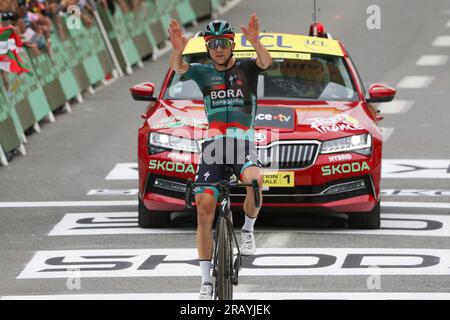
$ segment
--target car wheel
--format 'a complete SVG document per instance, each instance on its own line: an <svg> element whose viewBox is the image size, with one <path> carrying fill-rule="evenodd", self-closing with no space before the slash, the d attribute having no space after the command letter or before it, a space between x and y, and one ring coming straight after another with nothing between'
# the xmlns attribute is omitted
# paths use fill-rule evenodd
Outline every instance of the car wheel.
<svg viewBox="0 0 450 320"><path fill-rule="evenodd" d="M147 209L142 201L139 197L138 214L138 223L140 228L162 228L170 226L171 218L171 212L152 211Z"/></svg>
<svg viewBox="0 0 450 320"><path fill-rule="evenodd" d="M364 212L352 213L348 214L349 218L349 227L352 229L380 229L380 201L378 201L373 210L369 212Z"/></svg>

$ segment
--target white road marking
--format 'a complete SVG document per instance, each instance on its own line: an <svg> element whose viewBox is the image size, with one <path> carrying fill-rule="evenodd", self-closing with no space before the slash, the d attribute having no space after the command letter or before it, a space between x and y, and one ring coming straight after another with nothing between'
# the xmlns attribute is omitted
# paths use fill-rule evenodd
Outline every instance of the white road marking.
<svg viewBox="0 0 450 320"><path fill-rule="evenodd" d="M450 179L450 160L440 160L418 159L386 159L382 161L382 178L414 178L437 179Z"/></svg>
<svg viewBox="0 0 450 320"><path fill-rule="evenodd" d="M138 170L137 172L138 167L137 163L118 163L105 179L106 180L129 180L131 176L132 178L133 176L133 180L137 180L138 178Z"/></svg>
<svg viewBox="0 0 450 320"><path fill-rule="evenodd" d="M139 191L137 190L139 189L125 189L121 190L105 189L92 189L94 190L90 190L87 194L89 196L109 196L128 195L137 195Z"/></svg>
<svg viewBox="0 0 450 320"><path fill-rule="evenodd" d="M394 100L394 101L387 103L379 105L378 108L382 114L394 114L405 113L414 103L414 101L400 100Z"/></svg>
<svg viewBox="0 0 450 320"><path fill-rule="evenodd" d="M422 55L416 63L416 65L421 66L441 66L446 64L448 60L448 56L444 55Z"/></svg>
<svg viewBox="0 0 450 320"><path fill-rule="evenodd" d="M434 78L435 77L425 76L406 76L398 83L397 88L410 89L416 89L429 87L432 82L433 82Z"/></svg>
<svg viewBox="0 0 450 320"><path fill-rule="evenodd" d="M446 28L450 28L450 20L449 20L446 25Z"/></svg>
<svg viewBox="0 0 450 320"><path fill-rule="evenodd" d="M433 46L436 47L450 47L450 36L445 35L443 36L438 36L433 43Z"/></svg>
<svg viewBox="0 0 450 320"><path fill-rule="evenodd" d="M92 207L115 206L133 206L138 205L138 200L126 200L124 201L46 201L24 202L0 202L0 208L25 208L48 207Z"/></svg>
<svg viewBox="0 0 450 320"><path fill-rule="evenodd" d="M450 249L433 249L411 248L404 249L382 248L258 248L256 255L245 257L240 276L289 276L312 275L364 275L371 274L371 266L377 266L376 273L382 275L450 275ZM160 249L57 250L51 251L38 251L16 279L34 279L67 278L73 277L75 269L78 278L145 277L176 277L198 276L199 272L197 249L193 248L177 249L166 248Z"/></svg>
<svg viewBox="0 0 450 320"><path fill-rule="evenodd" d="M434 189L382 189L380 193L384 196L426 196L435 197L450 196L450 190ZM101 196L115 196L119 195L130 196L134 196L138 194L138 189L117 190L111 189L107 189L99 190L90 190L87 195L92 196L100 195Z"/></svg>
<svg viewBox="0 0 450 320"><path fill-rule="evenodd" d="M450 216L434 215L425 215L391 214L381 214L381 228L377 230L357 230L343 229L312 231L310 232L317 233L350 234L373 235L389 235L416 236L450 237Z"/></svg>
<svg viewBox="0 0 450 320"><path fill-rule="evenodd" d="M380 191L382 196L405 196L409 197L412 196L416 197L419 196L440 197L445 196L443 197L450 196L450 190L444 190L436 189L432 190L420 189L383 189Z"/></svg>
<svg viewBox="0 0 450 320"><path fill-rule="evenodd" d="M268 236L262 241L258 239L258 230L259 229L255 230L255 234L257 237L255 240L258 244L259 247L286 247L290 242L292 237L292 233L288 231L288 232L281 231L280 233L275 233ZM264 233L264 231L261 232Z"/></svg>
<svg viewBox="0 0 450 320"><path fill-rule="evenodd" d="M430 292L239 292L240 285L234 289L234 299L245 300L340 300L450 300L450 293ZM193 293L139 293L109 294L81 294L59 295L36 295L6 296L0 297L0 300L194 300L198 299L198 292Z"/></svg>
<svg viewBox="0 0 450 320"><path fill-rule="evenodd" d="M67 213L58 224L50 231L49 236L85 235L125 234L164 234L173 233L173 229L160 228L152 229L143 229L138 227L137 218L137 212L110 212L108 213L100 212L94 213ZM175 233L195 233L195 230L191 229L185 229L177 228Z"/></svg>
<svg viewBox="0 0 450 320"><path fill-rule="evenodd" d="M450 203L443 203L439 202L435 203L427 202L393 202L381 201L381 207L393 207L414 208L424 208L445 209L450 209Z"/></svg>
<svg viewBox="0 0 450 320"><path fill-rule="evenodd" d="M257 239L260 247L285 247L289 242L294 233L313 233L383 235L435 236L438 237L450 237L450 217L441 215L399 214L381 214L381 228L377 230L353 230L345 228L341 229L329 228L330 229L290 228L273 228L261 227L256 229L256 234L265 235L262 239ZM61 220L50 232L48 236L58 236L122 234L196 234L195 227L179 228L143 229L138 227L136 212L120 212L102 213L96 212L94 213L68 213ZM240 229L235 231L239 233Z"/></svg>

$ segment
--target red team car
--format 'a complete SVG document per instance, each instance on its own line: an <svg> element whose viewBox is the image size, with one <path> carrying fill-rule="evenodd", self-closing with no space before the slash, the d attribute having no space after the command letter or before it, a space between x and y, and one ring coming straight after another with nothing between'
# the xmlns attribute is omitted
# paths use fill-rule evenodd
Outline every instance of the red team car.
<svg viewBox="0 0 450 320"><path fill-rule="evenodd" d="M382 146L382 132L378 126L379 118L370 103L388 102L394 98L396 91L383 85L374 85L366 92L355 68L346 50L340 41L331 39L319 23L309 36L291 34L261 33L261 41L271 53L274 65L259 75L258 86L258 109L255 121L255 137L259 160L264 170L264 198L263 211L272 208L302 212L335 212L349 214L349 228L375 229L380 227L380 193ZM169 70L164 80L161 92L155 97L153 84L145 83L134 86L131 91L135 100L153 101L143 115L145 121L139 129L138 142L139 193L139 225L144 228L170 226L170 212L185 210L185 183L187 178L194 178L202 142L205 136L207 126L202 95L195 82ZM208 62L203 38L197 37L190 40L184 52L186 62ZM235 58L256 57L252 47L241 34L236 34ZM231 199L234 206L242 206L245 190L234 190Z"/></svg>

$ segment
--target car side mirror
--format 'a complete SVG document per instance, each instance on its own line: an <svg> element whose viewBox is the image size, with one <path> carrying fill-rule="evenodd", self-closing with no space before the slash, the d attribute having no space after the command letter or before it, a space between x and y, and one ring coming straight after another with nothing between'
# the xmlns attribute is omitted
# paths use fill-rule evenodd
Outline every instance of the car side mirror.
<svg viewBox="0 0 450 320"><path fill-rule="evenodd" d="M393 100L396 94L396 90L392 88L385 85L379 84L373 84L369 89L369 94L370 98L365 101L368 103L378 103L389 102Z"/></svg>
<svg viewBox="0 0 450 320"><path fill-rule="evenodd" d="M134 100L141 101L153 101L153 102L157 100L157 97L152 96L154 95L155 85L152 83L148 82L144 82L136 85L129 89Z"/></svg>

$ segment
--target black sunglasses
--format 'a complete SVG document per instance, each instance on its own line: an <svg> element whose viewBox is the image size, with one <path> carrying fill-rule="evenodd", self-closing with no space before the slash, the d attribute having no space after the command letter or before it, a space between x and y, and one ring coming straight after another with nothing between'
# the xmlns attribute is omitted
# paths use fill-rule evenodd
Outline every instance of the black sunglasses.
<svg viewBox="0 0 450 320"><path fill-rule="evenodd" d="M212 39L206 42L206 46L211 49L212 49L216 50L220 45L223 48L229 48L233 45L233 41L229 39L225 38L219 38L215 39Z"/></svg>

